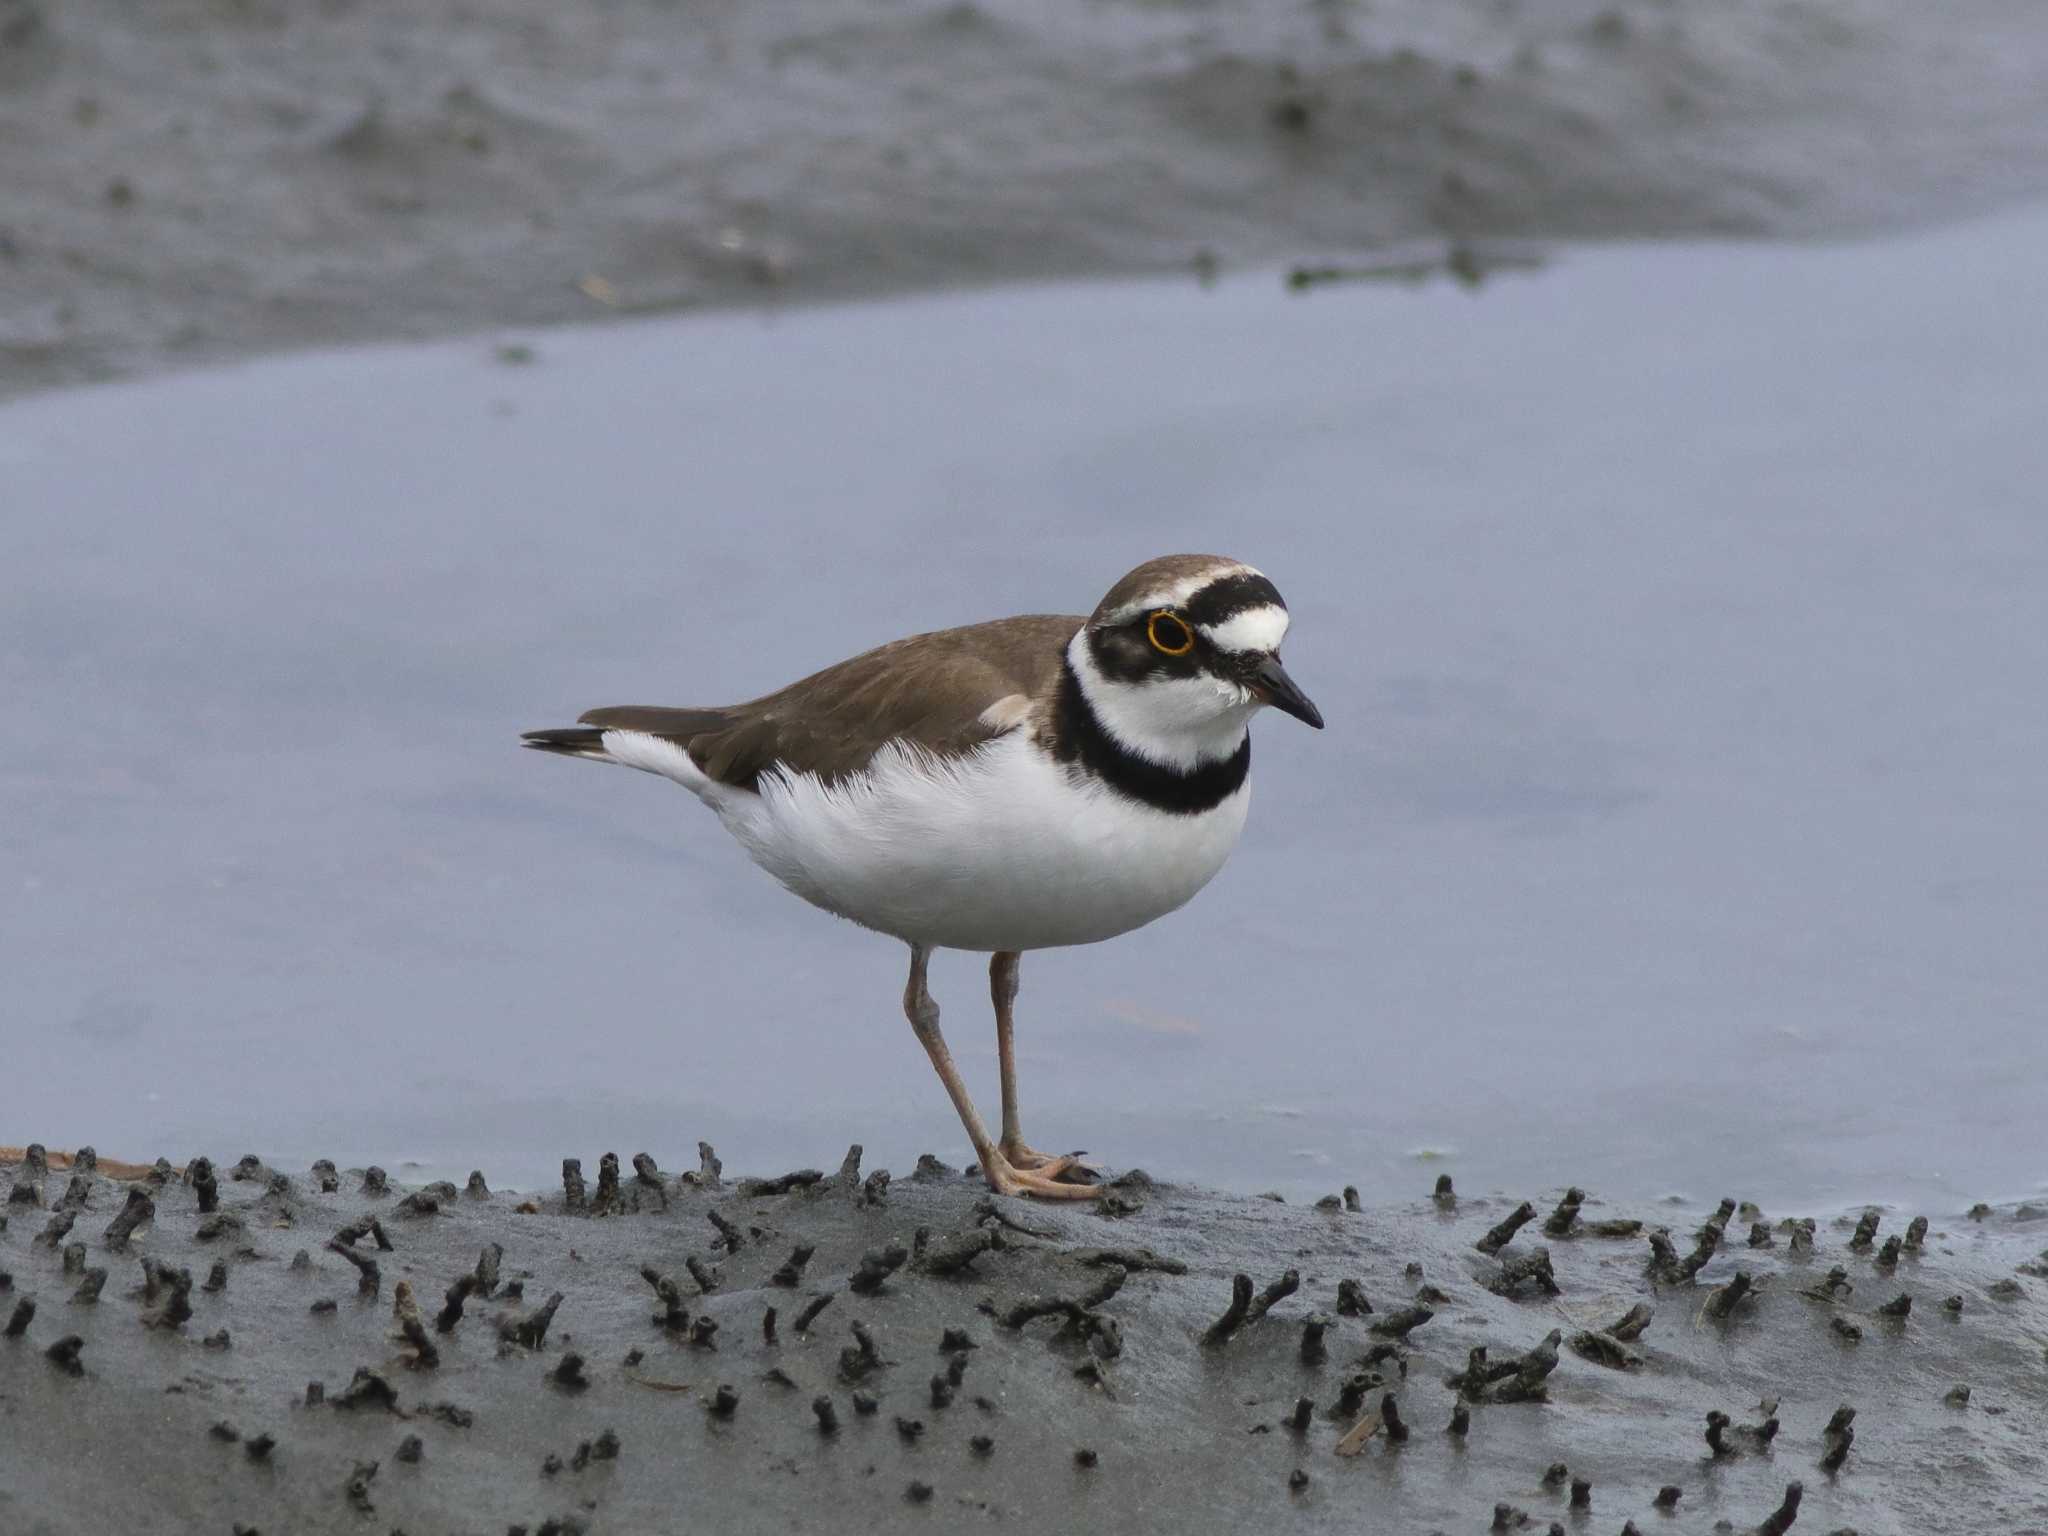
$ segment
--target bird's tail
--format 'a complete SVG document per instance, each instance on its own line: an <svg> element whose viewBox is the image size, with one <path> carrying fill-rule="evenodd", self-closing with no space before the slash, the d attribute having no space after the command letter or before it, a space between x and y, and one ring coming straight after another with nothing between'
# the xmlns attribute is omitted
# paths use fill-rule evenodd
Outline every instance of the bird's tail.
<svg viewBox="0 0 2048 1536"><path fill-rule="evenodd" d="M540 751L641 768L694 786L703 774L689 765L689 748L694 738L727 728L733 723L731 710L652 706L609 706L585 711L576 726L524 731L521 744ZM607 750L603 737L608 733L627 733L626 739L649 738L667 749L652 760L622 744L620 756Z"/></svg>
<svg viewBox="0 0 2048 1536"><path fill-rule="evenodd" d="M602 762L615 762L602 745L603 731L591 725L533 730L522 733L522 745L537 750Z"/></svg>

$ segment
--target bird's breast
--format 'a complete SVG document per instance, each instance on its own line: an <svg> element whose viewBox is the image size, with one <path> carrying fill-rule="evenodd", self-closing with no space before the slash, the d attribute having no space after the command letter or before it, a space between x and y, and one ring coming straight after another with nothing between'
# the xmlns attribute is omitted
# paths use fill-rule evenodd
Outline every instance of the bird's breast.
<svg viewBox="0 0 2048 1536"><path fill-rule="evenodd" d="M1219 871L1239 837L1250 801L1248 783L1205 811L1188 815L1145 806L1061 764L1019 730L957 758L941 760L901 747L885 748L866 773L829 786L805 775L764 777L759 798L743 817L725 819L756 860L806 900L869 926L914 942L972 950L1029 949L1095 942L1141 926L1183 905Z"/></svg>

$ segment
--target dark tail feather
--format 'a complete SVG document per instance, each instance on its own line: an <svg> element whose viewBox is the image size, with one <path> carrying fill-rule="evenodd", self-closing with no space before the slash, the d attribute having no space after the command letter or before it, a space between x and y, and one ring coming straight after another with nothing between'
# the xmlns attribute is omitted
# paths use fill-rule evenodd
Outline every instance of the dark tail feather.
<svg viewBox="0 0 2048 1536"><path fill-rule="evenodd" d="M602 730L590 727L578 726L535 730L522 733L522 744L531 749L605 762L613 761L602 746Z"/></svg>
<svg viewBox="0 0 2048 1536"><path fill-rule="evenodd" d="M577 726L523 732L523 744L529 748L603 762L616 762L603 748L602 737L605 730L631 731L660 736L687 749L693 737L723 729L732 723L730 711L719 709L695 709L646 706L612 706L585 711Z"/></svg>

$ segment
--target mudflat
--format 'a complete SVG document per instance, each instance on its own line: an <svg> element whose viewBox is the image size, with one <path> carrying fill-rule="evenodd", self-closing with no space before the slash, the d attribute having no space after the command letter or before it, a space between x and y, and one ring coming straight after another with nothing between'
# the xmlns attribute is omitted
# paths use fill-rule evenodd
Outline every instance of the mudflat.
<svg viewBox="0 0 2048 1536"><path fill-rule="evenodd" d="M991 1199L977 1178L927 1159L894 1180L850 1150L839 1168L733 1179L705 1146L681 1176L646 1155L565 1161L562 1188L539 1195L391 1183L379 1169L274 1171L252 1156L116 1181L88 1153L63 1171L35 1149L13 1169L0 1244L0 1526L34 1536L136 1529L247 1531L808 1531L995 1528L1026 1531L1684 1529L2022 1530L2041 1525L2043 1266L2025 1258L2048 1232L2048 1209L2027 1206L1812 1220L1742 1207L1613 1209L1581 1189L1473 1200L1448 1189L1369 1209L1347 1190L1306 1206L1119 1177L1079 1209Z"/></svg>
<svg viewBox="0 0 2048 1536"><path fill-rule="evenodd" d="M1501 4L1496 0L1383 0L1276 7L1253 0L912 0L849 7L834 0L710 8L647 0L599 4L225 0L0 0L0 393L250 352L717 304L782 302L1014 279L1306 260L1416 242L1660 234L1804 235L1897 226L2018 200L2048 190L2047 22L2022 0L1902 7L1875 0Z"/></svg>

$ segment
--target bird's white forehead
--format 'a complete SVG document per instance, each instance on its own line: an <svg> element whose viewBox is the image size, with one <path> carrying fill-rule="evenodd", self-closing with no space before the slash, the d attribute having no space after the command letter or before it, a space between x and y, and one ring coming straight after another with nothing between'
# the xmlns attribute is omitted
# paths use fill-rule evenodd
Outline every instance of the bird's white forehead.
<svg viewBox="0 0 2048 1536"><path fill-rule="evenodd" d="M1197 626L1202 636L1218 649L1227 652L1273 652L1279 649L1289 626L1289 616L1286 609L1269 604L1241 610L1220 624Z"/></svg>

